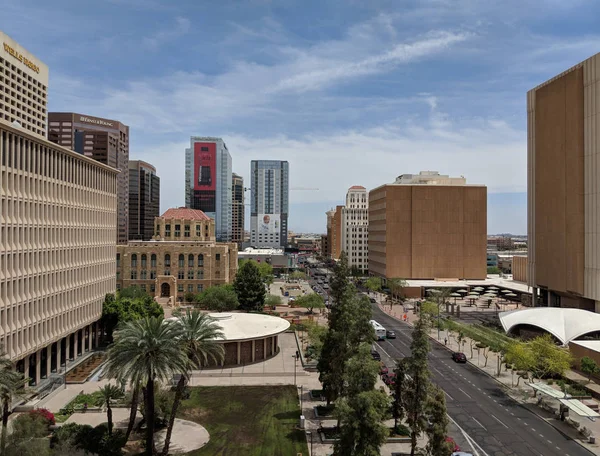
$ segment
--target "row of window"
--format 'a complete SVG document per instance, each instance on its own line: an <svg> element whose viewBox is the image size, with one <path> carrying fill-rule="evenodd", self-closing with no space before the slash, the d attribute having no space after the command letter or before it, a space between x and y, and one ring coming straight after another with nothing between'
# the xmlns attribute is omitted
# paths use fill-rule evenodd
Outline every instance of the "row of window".
<svg viewBox="0 0 600 456"><path fill-rule="evenodd" d="M187 270L187 280L204 280L204 270L200 269L196 271L192 270ZM156 270L151 270L148 278L148 270L141 270L139 276L139 280L155 280L157 275ZM130 280L138 280L138 271L132 270L130 273ZM178 271L178 279L182 280L186 279L185 271ZM170 269L165 269L163 275L167 276L171 275ZM117 271L117 280L121 279L120 271ZM220 271L215 271L215 277L220 277Z"/></svg>
<svg viewBox="0 0 600 456"><path fill-rule="evenodd" d="M138 254L131 254L131 268L138 268ZM195 255L189 253L187 260L187 267L194 267ZM164 267L171 267L171 254L164 254ZM180 254L178 258L178 267L181 268L185 267L185 254ZM197 267L204 267L204 255L200 253L197 257ZM155 268L157 265L157 254L151 254L150 259L151 267ZM147 254L141 254L141 268L147 268ZM121 258L120 253L117 253L116 264L119 269L121 265ZM221 260L221 254L218 253L214 255L217 262Z"/></svg>
<svg viewBox="0 0 600 456"><path fill-rule="evenodd" d="M203 290L203 285L201 284L197 284L195 289L197 293L201 293ZM156 292L156 288L155 284L150 284L149 289L150 293L154 293ZM194 285L190 283L187 287L187 291L191 293L195 292L194 291ZM139 284L140 289L145 292L147 291L147 287L146 284ZM178 292L184 292L184 285L182 284L178 284ZM119 289L119 285L117 285L117 289Z"/></svg>
<svg viewBox="0 0 600 456"><path fill-rule="evenodd" d="M177 224L174 227L174 237L181 237L181 225ZM165 237L171 237L171 224L165 224ZM184 237L191 237L190 225L184 225ZM196 237L202 237L201 228L202 225L198 224L196 227ZM209 225L207 224L203 226L205 226L205 236L209 236ZM156 236L160 235L160 229L157 224L156 231Z"/></svg>

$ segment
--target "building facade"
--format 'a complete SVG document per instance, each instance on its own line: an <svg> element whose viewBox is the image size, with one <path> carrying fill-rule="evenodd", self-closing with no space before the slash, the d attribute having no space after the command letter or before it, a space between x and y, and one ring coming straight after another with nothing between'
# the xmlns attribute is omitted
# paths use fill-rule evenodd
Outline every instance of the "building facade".
<svg viewBox="0 0 600 456"><path fill-rule="evenodd" d="M187 208L173 208L166 211L162 216L155 219L155 235L153 241L131 241L126 245L117 246L117 289L136 285L156 298L163 304L172 304L183 300L185 293L198 293L211 286L232 283L237 271L237 245L233 243L223 243L215 241L215 221L201 211Z"/></svg>
<svg viewBox="0 0 600 456"><path fill-rule="evenodd" d="M51 382L52 374L64 372L71 362L96 346L99 334L97 322L101 316L104 297L115 290L116 219L117 197L117 170L50 142L25 130L0 121L0 291L0 342L18 370L32 379L31 383L39 388Z"/></svg>
<svg viewBox="0 0 600 456"><path fill-rule="evenodd" d="M145 162L138 160L133 160L129 162L129 215L128 219L129 229L129 240L142 240L146 241L151 240L154 235L154 219L160 215L160 178L156 175L156 171L155 167Z"/></svg>
<svg viewBox="0 0 600 456"><path fill-rule="evenodd" d="M353 186L348 191L346 197L346 204L342 209L342 222L341 224L342 232L341 236L342 250L346 252L348 264L351 268L357 268L364 272L368 269L368 194L364 186Z"/></svg>
<svg viewBox="0 0 600 456"><path fill-rule="evenodd" d="M129 194L129 127L115 120L100 118L82 114L61 112L51 112L47 115L49 120L48 139L53 142L107 165L120 171L118 178L117 243L126 243L128 238Z"/></svg>
<svg viewBox="0 0 600 456"><path fill-rule="evenodd" d="M237 174L233 173L232 176L232 233L231 242L236 242L240 247L244 241L245 215L245 191L243 178Z"/></svg>
<svg viewBox="0 0 600 456"><path fill-rule="evenodd" d="M251 225L250 229L252 246L260 248L265 247L279 248L287 246L288 240L289 185L289 165L287 161L265 160L251 160Z"/></svg>
<svg viewBox="0 0 600 456"><path fill-rule="evenodd" d="M18 122L19 126L26 130L42 136L46 136L47 128L47 96L49 71L47 66L15 41L0 31L0 40L2 44L0 48L0 119L11 124Z"/></svg>
<svg viewBox="0 0 600 456"><path fill-rule="evenodd" d="M342 250L342 211L345 206L338 205L336 208L326 212L327 218L327 251L325 255L328 260L338 260Z"/></svg>
<svg viewBox="0 0 600 456"><path fill-rule="evenodd" d="M186 149L185 190L186 207L203 211L207 215L215 220L216 232L216 239L221 242L230 242L232 235L232 159L225 143L221 138L209 137L190 137L190 148Z"/></svg>
<svg viewBox="0 0 600 456"><path fill-rule="evenodd" d="M424 183L407 183L399 178L395 183L383 185L369 192L369 238L368 242L369 270L371 274L387 278L422 279L485 279L487 274L486 258L487 234L487 188L481 185L438 184L435 179L429 179Z"/></svg>
<svg viewBox="0 0 600 456"><path fill-rule="evenodd" d="M600 91L600 54L596 54L528 92L527 96L528 144L528 285L534 288L534 295L538 295L540 305L555 307L573 307L599 312L600 308L600 231L598 227L598 216L600 205L600 173L597 165L600 159L600 104L598 98Z"/></svg>

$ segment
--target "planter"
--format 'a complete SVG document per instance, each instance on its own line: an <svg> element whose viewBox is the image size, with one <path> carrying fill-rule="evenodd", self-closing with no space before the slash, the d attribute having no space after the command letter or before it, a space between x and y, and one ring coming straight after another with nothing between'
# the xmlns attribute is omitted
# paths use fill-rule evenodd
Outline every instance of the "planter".
<svg viewBox="0 0 600 456"><path fill-rule="evenodd" d="M335 408L332 404L331 406L327 407L328 406L316 406L312 409L314 409L315 417L320 418L332 418L333 416L333 412ZM321 411L319 414L319 409L321 409Z"/></svg>
<svg viewBox="0 0 600 456"><path fill-rule="evenodd" d="M317 401L325 401L325 399L323 395L322 394L322 390L311 390L310 389L309 394L312 400Z"/></svg>

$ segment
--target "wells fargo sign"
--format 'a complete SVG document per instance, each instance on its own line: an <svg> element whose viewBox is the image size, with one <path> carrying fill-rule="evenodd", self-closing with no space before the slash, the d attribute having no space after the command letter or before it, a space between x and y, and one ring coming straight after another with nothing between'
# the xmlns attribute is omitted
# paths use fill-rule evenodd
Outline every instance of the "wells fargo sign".
<svg viewBox="0 0 600 456"><path fill-rule="evenodd" d="M9 54L24 64L28 67L35 72L39 74L40 68L35 63L28 59L6 43L3 43L4 50Z"/></svg>

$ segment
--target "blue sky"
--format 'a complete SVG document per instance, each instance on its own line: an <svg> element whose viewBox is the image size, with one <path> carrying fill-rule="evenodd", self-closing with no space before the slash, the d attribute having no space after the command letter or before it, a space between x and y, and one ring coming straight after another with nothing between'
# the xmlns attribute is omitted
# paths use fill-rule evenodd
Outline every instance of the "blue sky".
<svg viewBox="0 0 600 456"><path fill-rule="evenodd" d="M526 91L600 50L600 2L589 0L506 0L336 1L288 0L212 1L112 0L80 1L0 0L0 28L50 66L49 108L55 111L75 111L119 120L131 126L131 158L153 162L161 178L161 209L183 204L184 151L191 135L222 136L232 153L234 171L248 178L251 159L284 159L290 161L291 197L290 229L297 231L325 231L325 210L343 202L348 187L361 184L370 189L393 180L399 174L431 170L467 178L468 182L488 185L488 232L526 233ZM318 188L312 191L292 189L301 187Z"/></svg>

